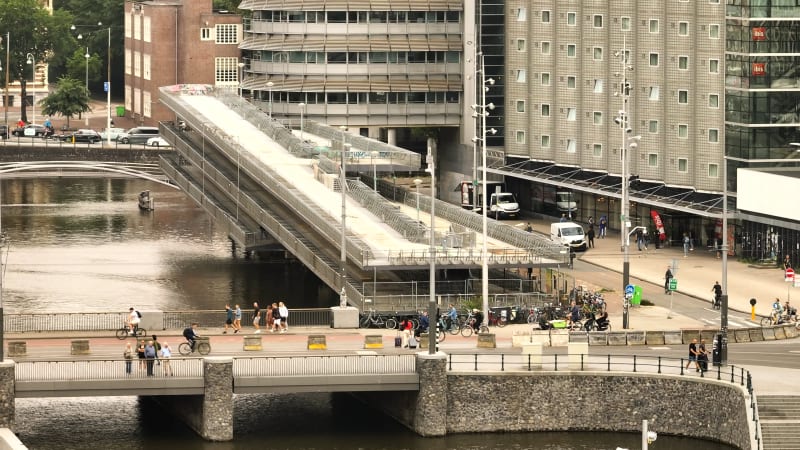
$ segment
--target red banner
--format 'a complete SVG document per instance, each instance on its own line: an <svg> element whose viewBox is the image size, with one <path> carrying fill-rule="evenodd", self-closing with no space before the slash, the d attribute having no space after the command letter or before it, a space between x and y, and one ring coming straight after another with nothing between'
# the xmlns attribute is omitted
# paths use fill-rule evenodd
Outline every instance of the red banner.
<svg viewBox="0 0 800 450"><path fill-rule="evenodd" d="M765 63L757 63L753 62L755 63L751 63L751 75L756 76L765 76L766 72L766 68Z"/></svg>
<svg viewBox="0 0 800 450"><path fill-rule="evenodd" d="M659 234L659 240L663 242L666 240L666 235L664 226L659 214L655 210L651 210L650 213L653 220L655 224L656 229Z"/></svg>
<svg viewBox="0 0 800 450"><path fill-rule="evenodd" d="M755 41L762 41L766 40L766 28L764 27L753 27L752 30L752 40Z"/></svg>

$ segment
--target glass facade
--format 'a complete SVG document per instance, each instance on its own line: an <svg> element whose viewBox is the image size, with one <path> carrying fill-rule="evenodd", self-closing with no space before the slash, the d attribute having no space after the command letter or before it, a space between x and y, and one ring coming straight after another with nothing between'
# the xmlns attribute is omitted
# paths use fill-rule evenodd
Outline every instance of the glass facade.
<svg viewBox="0 0 800 450"><path fill-rule="evenodd" d="M486 102L495 104L495 108L486 119L486 125L488 129L496 128L497 134L487 133L487 146L494 147L501 147L505 145L504 137L505 133L505 55L505 0L478 0L481 21L480 34L481 51L484 55L484 62L486 73L486 78L493 78L495 83L486 93Z"/></svg>

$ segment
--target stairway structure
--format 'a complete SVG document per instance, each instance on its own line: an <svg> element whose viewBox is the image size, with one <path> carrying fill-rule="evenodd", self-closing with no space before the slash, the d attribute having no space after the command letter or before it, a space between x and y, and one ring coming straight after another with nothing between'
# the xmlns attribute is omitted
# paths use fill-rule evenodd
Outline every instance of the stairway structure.
<svg viewBox="0 0 800 450"><path fill-rule="evenodd" d="M800 441L798 437L800 433L800 396L778 395L759 395L757 399L758 403L758 411L761 425L763 445L764 450L776 449L787 450L800 449Z"/></svg>

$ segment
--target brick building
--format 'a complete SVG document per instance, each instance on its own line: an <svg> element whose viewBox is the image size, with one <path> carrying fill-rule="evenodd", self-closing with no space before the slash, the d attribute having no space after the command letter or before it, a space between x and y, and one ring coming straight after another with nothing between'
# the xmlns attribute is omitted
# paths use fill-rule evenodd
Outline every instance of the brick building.
<svg viewBox="0 0 800 450"><path fill-rule="evenodd" d="M158 121L175 119L171 113L158 102L158 87L186 83L200 83L235 89L239 87L240 67L240 52L238 47L242 34L242 16L212 10L212 0L156 0L152 1L125 1L125 104L126 116L143 125L155 125Z"/></svg>

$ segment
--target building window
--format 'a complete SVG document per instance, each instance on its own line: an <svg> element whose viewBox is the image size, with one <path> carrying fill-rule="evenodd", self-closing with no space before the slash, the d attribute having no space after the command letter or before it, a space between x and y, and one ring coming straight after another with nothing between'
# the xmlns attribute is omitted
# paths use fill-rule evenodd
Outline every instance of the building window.
<svg viewBox="0 0 800 450"><path fill-rule="evenodd" d="M200 29L201 36L200 37L201 40L204 41L212 40L213 39L211 29L206 27Z"/></svg>
<svg viewBox="0 0 800 450"><path fill-rule="evenodd" d="M719 72L719 60L717 59L709 59L709 73L718 74Z"/></svg>
<svg viewBox="0 0 800 450"><path fill-rule="evenodd" d="M517 39L517 43L516 48L517 46L517 51L524 52L526 51L526 40L524 39Z"/></svg>
<svg viewBox="0 0 800 450"><path fill-rule="evenodd" d="M681 70L688 70L688 65L689 57L687 56L679 56L678 59L678 69Z"/></svg>
<svg viewBox="0 0 800 450"><path fill-rule="evenodd" d="M659 21L656 19L651 19L649 22L649 32L652 33L658 33L659 31Z"/></svg>
<svg viewBox="0 0 800 450"><path fill-rule="evenodd" d="M601 15L594 15L593 18L593 27L596 28L603 28L603 16Z"/></svg>
<svg viewBox="0 0 800 450"><path fill-rule="evenodd" d="M141 53L137 51L135 51L133 55L134 73L133 75L136 77L141 77Z"/></svg>
<svg viewBox="0 0 800 450"><path fill-rule="evenodd" d="M708 102L708 106L711 108L715 108L715 109L719 108L719 95L717 94L709 94Z"/></svg>
<svg viewBox="0 0 800 450"><path fill-rule="evenodd" d="M151 76L151 57L149 54L145 54L144 56L143 54L143 78L146 80L150 80Z"/></svg>
<svg viewBox="0 0 800 450"><path fill-rule="evenodd" d="M576 77L574 76L568 76L567 79L567 88L573 89L576 88Z"/></svg>
<svg viewBox="0 0 800 450"><path fill-rule="evenodd" d="M604 89L604 84L602 79L594 79L593 84L593 92L596 93L603 93Z"/></svg>
<svg viewBox="0 0 800 450"><path fill-rule="evenodd" d="M567 25L571 26L575 26L576 24L576 12L568 12L567 15Z"/></svg>
<svg viewBox="0 0 800 450"><path fill-rule="evenodd" d="M709 38L714 39L719 39L720 37L720 25L718 24L710 24L709 27Z"/></svg>
<svg viewBox="0 0 800 450"><path fill-rule="evenodd" d="M522 22L527 21L527 12L526 8L520 8L516 10L516 20Z"/></svg>
<svg viewBox="0 0 800 450"><path fill-rule="evenodd" d="M542 104L541 107L541 116L544 117L549 117L550 115L550 105L548 104Z"/></svg>
<svg viewBox="0 0 800 450"><path fill-rule="evenodd" d="M602 60L603 58L603 49L599 47L594 47L593 50L593 59L596 60Z"/></svg>
<svg viewBox="0 0 800 450"><path fill-rule="evenodd" d="M541 12L541 22L544 23L550 23L550 11L548 10L544 10L542 11Z"/></svg>
<svg viewBox="0 0 800 450"><path fill-rule="evenodd" d="M688 91L686 90L679 90L678 93L678 103L681 104L688 104Z"/></svg>
<svg viewBox="0 0 800 450"><path fill-rule="evenodd" d="M215 44L239 44L239 25L235 24L216 24L215 29Z"/></svg>
<svg viewBox="0 0 800 450"><path fill-rule="evenodd" d="M542 54L550 54L551 44L549 41L542 41L540 44Z"/></svg>
<svg viewBox="0 0 800 450"><path fill-rule="evenodd" d="M151 17L149 16L144 16L143 21L143 41L146 42L151 42ZM149 95L149 93L146 94Z"/></svg>
<svg viewBox="0 0 800 450"><path fill-rule="evenodd" d="M629 17L621 17L620 21L621 23L621 30L624 31L630 31L631 29L631 18Z"/></svg>
<svg viewBox="0 0 800 450"><path fill-rule="evenodd" d="M566 116L566 120L569 121L576 121L577 113L577 112L576 108L572 107L568 108L567 109Z"/></svg>
<svg viewBox="0 0 800 450"><path fill-rule="evenodd" d="M720 177L719 176L719 165L714 163L708 165L708 176L714 178Z"/></svg>
<svg viewBox="0 0 800 450"><path fill-rule="evenodd" d="M574 44L568 44L567 47L567 57L573 57L573 59L576 55L576 45Z"/></svg>
<svg viewBox="0 0 800 450"><path fill-rule="evenodd" d="M679 22L678 27L678 35L681 36L688 36L689 32L689 23L687 22Z"/></svg>
<svg viewBox="0 0 800 450"><path fill-rule="evenodd" d="M683 158L679 158L678 161L678 171L683 173L688 172L688 159Z"/></svg>
<svg viewBox="0 0 800 450"><path fill-rule="evenodd" d="M544 72L542 73L541 74L541 85L545 86L549 86L550 84L550 73Z"/></svg>
<svg viewBox="0 0 800 450"><path fill-rule="evenodd" d="M656 120L650 120L648 123L648 131L651 133L658 133L658 121Z"/></svg>
<svg viewBox="0 0 800 450"><path fill-rule="evenodd" d="M215 57L215 84L221 86L238 86L238 74L239 70L238 65L238 58L234 57Z"/></svg>
<svg viewBox="0 0 800 450"><path fill-rule="evenodd" d="M575 153L576 151L576 141L573 139L567 139L566 146L565 151L566 149L566 153Z"/></svg>
<svg viewBox="0 0 800 450"><path fill-rule="evenodd" d="M548 135L542 135L541 138L541 147L544 148L550 148L550 136Z"/></svg>
<svg viewBox="0 0 800 450"><path fill-rule="evenodd" d="M132 72L132 59L131 52L129 49L125 49L124 60L125 58L125 73L130 75ZM129 109L131 108L126 108Z"/></svg>
<svg viewBox="0 0 800 450"><path fill-rule="evenodd" d="M688 125L686 124L679 124L678 127L678 137L683 139L687 139L688 137Z"/></svg>
<svg viewBox="0 0 800 450"><path fill-rule="evenodd" d="M708 132L708 141L711 143L718 143L719 141L719 130L717 129L709 129Z"/></svg>
<svg viewBox="0 0 800 450"><path fill-rule="evenodd" d="M152 101L151 100L151 95L149 91L145 91L142 93L143 97L142 101L143 103L142 114L146 117L151 117L152 113L151 108Z"/></svg>
<svg viewBox="0 0 800 450"><path fill-rule="evenodd" d="M602 157L603 152L602 149L603 149L602 144L596 143L594 144L593 145L593 157L599 158Z"/></svg>
<svg viewBox="0 0 800 450"><path fill-rule="evenodd" d="M653 153L649 153L651 154L648 154L648 166L651 167L658 167L658 154Z"/></svg>
<svg viewBox="0 0 800 450"><path fill-rule="evenodd" d="M526 71L523 69L519 69L517 70L516 71L516 81L522 83L526 82Z"/></svg>
<svg viewBox="0 0 800 450"><path fill-rule="evenodd" d="M657 53L650 53L649 56L649 65L652 67L657 67L659 64L659 54Z"/></svg>
<svg viewBox="0 0 800 450"><path fill-rule="evenodd" d="M602 125L603 122L602 117L602 112L596 111L594 112L593 113L593 123L596 125Z"/></svg>
<svg viewBox="0 0 800 450"><path fill-rule="evenodd" d="M525 144L525 131L518 130L517 132L516 130L516 143L521 144Z"/></svg>
<svg viewBox="0 0 800 450"><path fill-rule="evenodd" d="M525 101L523 100L517 100L516 103L516 108L517 112L524 113L525 111Z"/></svg>
<svg viewBox="0 0 800 450"><path fill-rule="evenodd" d="M659 100L660 94L660 90L659 86L650 86L648 92L648 100L652 101L656 101Z"/></svg>

